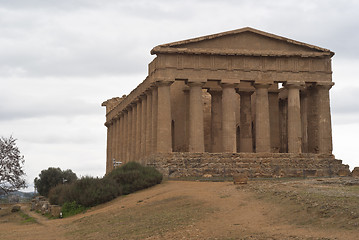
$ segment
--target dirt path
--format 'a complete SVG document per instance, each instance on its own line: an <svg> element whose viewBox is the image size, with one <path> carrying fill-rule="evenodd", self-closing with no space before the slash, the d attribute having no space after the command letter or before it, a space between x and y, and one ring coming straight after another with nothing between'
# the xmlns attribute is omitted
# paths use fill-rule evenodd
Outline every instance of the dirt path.
<svg viewBox="0 0 359 240"><path fill-rule="evenodd" d="M254 193L246 186L239 187L227 182L184 182L170 181L149 189L117 199L109 203L94 208L83 214L64 219L52 220L47 220L35 213L29 212L27 208L23 210L37 219L38 224L21 224L9 222L0 225L0 239L114 239L246 239L357 239L359 230L327 229L289 224L288 215L284 218L281 214L283 207L257 198ZM296 217L294 212L292 218Z"/></svg>

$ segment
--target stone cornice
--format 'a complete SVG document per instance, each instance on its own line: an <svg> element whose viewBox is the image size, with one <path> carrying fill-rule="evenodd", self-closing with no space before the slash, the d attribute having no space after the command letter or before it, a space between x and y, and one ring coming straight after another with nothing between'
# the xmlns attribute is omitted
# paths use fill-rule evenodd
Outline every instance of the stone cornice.
<svg viewBox="0 0 359 240"><path fill-rule="evenodd" d="M295 51L289 52L291 51L265 51L257 50L259 51L251 50L252 51L246 50L222 49L212 49L202 48L198 49L198 48L193 49L187 48L182 48L160 47L156 47L150 52L153 54L180 54L209 55L232 56L243 56L266 57L301 57L305 58L310 57L332 57L334 53L330 52L309 52Z"/></svg>

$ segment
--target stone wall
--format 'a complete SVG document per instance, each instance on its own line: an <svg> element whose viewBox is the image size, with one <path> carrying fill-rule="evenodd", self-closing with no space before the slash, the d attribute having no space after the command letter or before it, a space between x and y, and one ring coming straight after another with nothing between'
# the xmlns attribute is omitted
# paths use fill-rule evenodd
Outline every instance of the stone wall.
<svg viewBox="0 0 359 240"><path fill-rule="evenodd" d="M299 177L314 176L318 177L329 176L350 176L349 166L342 164L342 161L335 159L333 155L307 154L271 153L265 153L261 154L255 153L198 153L176 152L174 153L159 153L151 155L144 160L147 164L156 168L166 176L175 178L192 176L193 177L200 177L206 174L210 174L214 177L225 176L232 176L239 173L246 173L251 178L293 177Z"/></svg>

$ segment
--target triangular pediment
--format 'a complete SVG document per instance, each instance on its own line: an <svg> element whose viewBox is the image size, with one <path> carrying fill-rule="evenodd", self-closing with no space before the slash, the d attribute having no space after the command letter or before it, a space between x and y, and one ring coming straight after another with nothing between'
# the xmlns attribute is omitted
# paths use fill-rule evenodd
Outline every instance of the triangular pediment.
<svg viewBox="0 0 359 240"><path fill-rule="evenodd" d="M160 45L151 50L151 54L166 53L202 54L236 55L248 55L279 56L283 55L290 56L305 56L309 57L324 56L332 56L335 54L327 49L289 39L247 27L242 29L205 36L197 38Z"/></svg>

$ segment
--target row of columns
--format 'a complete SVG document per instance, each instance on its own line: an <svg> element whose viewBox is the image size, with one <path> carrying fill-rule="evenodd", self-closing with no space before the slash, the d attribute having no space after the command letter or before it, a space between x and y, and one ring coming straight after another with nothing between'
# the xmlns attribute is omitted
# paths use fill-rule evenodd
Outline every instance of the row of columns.
<svg viewBox="0 0 359 240"><path fill-rule="evenodd" d="M286 129L287 153L299 153L306 152L331 154L332 150L331 119L330 110L329 93L332 83L324 84L316 84L310 87L306 91L303 83L286 83L284 85L288 92L286 115ZM237 92L240 96L240 132L239 136L240 152L253 152L253 142L251 98L252 93L255 92L255 152L271 152L274 144L279 152L279 111L279 106L271 106L269 93L270 83L253 83L254 91L250 89L239 89ZM236 102L236 84L221 84L221 89L209 89L208 91L211 95L211 152L236 152L236 121L235 114ZM200 83L189 83L190 91L190 99L189 106L190 110L189 121L190 125L189 138L189 152L204 152L203 124L202 91ZM310 98L311 113L310 121L308 124L308 98ZM273 97L275 98L272 105L278 105L278 93L274 92ZM277 130L278 139L270 136ZM270 113L278 115L271 118ZM312 146L316 149L308 149L308 146ZM271 121L277 121L273 124ZM273 144L274 141L278 143Z"/></svg>
<svg viewBox="0 0 359 240"><path fill-rule="evenodd" d="M158 82L150 89L140 96L115 117L112 121L106 124L107 128L107 173L114 168L115 162L120 162L125 163L131 161L136 161L153 152L172 152L171 133L171 116L170 93L170 86L172 82L169 81L165 82Z"/></svg>
<svg viewBox="0 0 359 240"><path fill-rule="evenodd" d="M113 160L122 162L135 161L155 152L172 152L171 107L170 85L173 81L162 81L156 83L152 88L146 91L108 123L107 156L108 162L107 166L109 171L113 168ZM322 85L318 84L307 90L305 95L301 90L303 86L297 83L286 83L285 86L288 90L287 111L287 132L288 152L293 153L305 152L307 147L309 152L314 152L309 147L313 141L317 143L315 151L322 153L331 153L331 129L329 95L329 90L332 85ZM236 118L235 114L236 102L236 94L240 94L240 152L253 152L252 116L251 101L252 89L237 89L235 84L222 83L220 88L207 90L211 95L211 152L236 152ZM268 90L271 84L265 83L254 83L255 99L255 152L271 152L271 131ZM189 90L189 152L205 152L202 90L203 82L188 82ZM316 120L314 124L303 120L311 117ZM312 103L307 105L307 101Z"/></svg>

